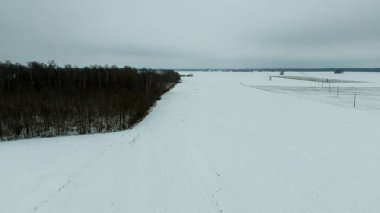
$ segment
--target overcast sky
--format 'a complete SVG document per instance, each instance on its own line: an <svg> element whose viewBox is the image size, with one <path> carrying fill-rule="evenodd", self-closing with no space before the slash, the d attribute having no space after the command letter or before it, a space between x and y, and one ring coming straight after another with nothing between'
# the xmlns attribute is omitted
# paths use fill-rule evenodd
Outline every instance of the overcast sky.
<svg viewBox="0 0 380 213"><path fill-rule="evenodd" d="M61 66L68 63L80 66L95 64L115 64L119 66L128 65L138 67L167 68L246 68L281 67L380 67L380 0L375 0L0 0L0 61L9 60L22 63L34 60L44 62L53 59Z"/></svg>

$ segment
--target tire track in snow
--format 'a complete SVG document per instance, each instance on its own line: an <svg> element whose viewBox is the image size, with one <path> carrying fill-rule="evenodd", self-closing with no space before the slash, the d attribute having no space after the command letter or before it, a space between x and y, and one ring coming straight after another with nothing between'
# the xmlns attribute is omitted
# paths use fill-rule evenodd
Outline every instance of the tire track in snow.
<svg viewBox="0 0 380 213"><path fill-rule="evenodd" d="M211 195L211 204L213 204L216 210L216 213L220 213L223 212L223 208L221 207L220 203L217 198L217 194L222 191L222 188L217 189L215 192L214 191Z"/></svg>
<svg viewBox="0 0 380 213"><path fill-rule="evenodd" d="M114 143L109 143L111 144L106 145L104 149L98 154L86 163L85 164L77 173L70 178L63 184L58 187L49 197L33 207L33 212L37 212L42 208L45 206L52 200L56 197L63 191L69 187L73 182L85 172L97 162L113 147ZM138 135L134 137L129 141L127 143L133 145L139 137L139 133ZM113 205L110 205L113 207L114 203Z"/></svg>

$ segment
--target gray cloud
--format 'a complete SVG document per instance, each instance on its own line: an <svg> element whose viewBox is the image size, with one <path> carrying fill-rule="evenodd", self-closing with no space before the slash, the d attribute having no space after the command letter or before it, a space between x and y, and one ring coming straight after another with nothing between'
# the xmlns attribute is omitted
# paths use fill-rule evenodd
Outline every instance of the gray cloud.
<svg viewBox="0 0 380 213"><path fill-rule="evenodd" d="M71 63L80 65L97 64L107 64L128 65L140 67L228 67L232 68L251 67L328 67L337 66L370 67L380 67L380 14L380 2L373 0L269 0L201 0L184 1L172 0L114 0L110 1L100 0L17 0L0 0L0 60L10 60L24 63L31 60L47 61L54 58L59 64Z"/></svg>

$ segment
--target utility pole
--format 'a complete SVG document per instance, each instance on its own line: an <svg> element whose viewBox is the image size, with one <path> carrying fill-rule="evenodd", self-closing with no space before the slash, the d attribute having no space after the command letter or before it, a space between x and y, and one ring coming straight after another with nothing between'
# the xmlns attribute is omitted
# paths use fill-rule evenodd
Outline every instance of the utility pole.
<svg viewBox="0 0 380 213"><path fill-rule="evenodd" d="M337 88L337 97L339 97L339 85Z"/></svg>
<svg viewBox="0 0 380 213"><path fill-rule="evenodd" d="M357 94L355 92L354 97L354 107L356 107L356 96Z"/></svg>

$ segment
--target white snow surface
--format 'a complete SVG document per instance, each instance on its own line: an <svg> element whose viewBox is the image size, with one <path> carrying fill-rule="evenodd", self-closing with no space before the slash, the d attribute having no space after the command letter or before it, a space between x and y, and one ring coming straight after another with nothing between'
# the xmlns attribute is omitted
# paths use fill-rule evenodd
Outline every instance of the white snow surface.
<svg viewBox="0 0 380 213"><path fill-rule="evenodd" d="M8 213L19 212L71 213L82 212L166 213L227 212L239 213L264 212L325 212L380 212L380 112L376 111L339 105L324 100L324 96L319 93L318 98L295 95L291 93L280 93L254 88L258 86L294 86L305 87L316 86L316 83L282 79L267 80L272 73L257 72L250 73L196 72L192 78L186 78L160 100L149 115L133 129L115 133L24 140L0 143L0 212ZM332 76L352 80L371 81L354 87L380 87L380 73L346 73ZM310 76L325 77L328 73L305 73ZM327 93L325 100L333 98Z"/></svg>

